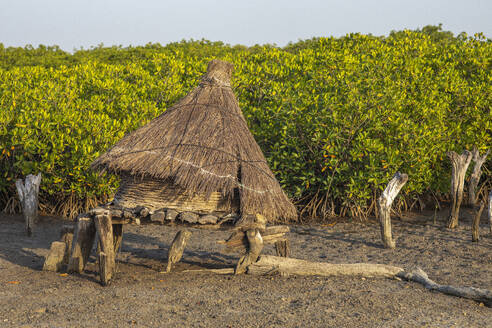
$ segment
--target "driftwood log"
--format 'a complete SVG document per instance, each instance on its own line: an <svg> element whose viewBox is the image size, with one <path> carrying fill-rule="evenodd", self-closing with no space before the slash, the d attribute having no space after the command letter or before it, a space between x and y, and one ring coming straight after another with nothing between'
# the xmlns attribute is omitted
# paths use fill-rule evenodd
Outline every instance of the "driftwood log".
<svg viewBox="0 0 492 328"><path fill-rule="evenodd" d="M392 237L391 226L391 207L394 200L402 188L408 180L407 174L401 174L400 172L396 172L392 179L388 184L386 188L381 195L378 200L379 213L380 217L380 223L382 240L385 247L393 249L396 245Z"/></svg>
<svg viewBox="0 0 492 328"><path fill-rule="evenodd" d="M406 280L416 282L422 284L426 288L430 290L437 291L446 294L459 297L466 298L474 300L478 302L482 302L486 305L492 307L492 291L487 290L473 287L458 287L447 285L440 285L428 278L428 276L422 269L418 268L411 272L401 272L397 274L397 277L402 278Z"/></svg>
<svg viewBox="0 0 492 328"><path fill-rule="evenodd" d="M482 201L479 207L474 205L475 213L472 225L472 241L474 242L478 242L480 238L479 231L479 227L481 215L483 210L486 204Z"/></svg>
<svg viewBox="0 0 492 328"><path fill-rule="evenodd" d="M38 200L39 188L41 181L41 172L37 175L30 174L26 176L25 183L19 178L16 182L16 187L25 220L26 226L26 231L28 236L32 236L34 225L38 215Z"/></svg>
<svg viewBox="0 0 492 328"><path fill-rule="evenodd" d="M167 263L166 272L170 272L173 264L179 262L183 254L186 244L192 233L187 229L181 229L176 235L172 243L168 253L168 258Z"/></svg>
<svg viewBox="0 0 492 328"><path fill-rule="evenodd" d="M447 227L453 229L457 227L459 218L459 212L461 204L463 197L463 193L464 183L466 172L473 156L471 152L464 150L462 154L460 155L453 151L448 152L447 155L451 161L452 167L451 190L451 194L452 202L450 208L450 210Z"/></svg>
<svg viewBox="0 0 492 328"><path fill-rule="evenodd" d="M99 254L99 261L100 277L102 285L108 285L112 279L115 269L115 256L114 247L113 230L110 212L102 209L99 211L95 212L94 221L99 238L100 251Z"/></svg>
<svg viewBox="0 0 492 328"><path fill-rule="evenodd" d="M483 156L480 156L479 150L475 147L472 153L472 159L475 164L470 179L468 191L468 202L470 206L476 205L477 201L477 197L476 192L479 181L482 173L481 168L487 157L490 151L489 149Z"/></svg>
<svg viewBox="0 0 492 328"><path fill-rule="evenodd" d="M68 265L68 272L82 273L90 255L93 246L96 233L95 225L93 220L90 216L86 214L82 214L77 217L77 220L74 233L70 257Z"/></svg>
<svg viewBox="0 0 492 328"><path fill-rule="evenodd" d="M300 275L336 276L350 276L354 275L364 277L385 277L390 278L403 271L403 268L388 265L378 264L359 263L349 264L337 264L318 262L313 262L299 259L279 257L277 256L261 255L257 261L248 266L247 273L257 275L261 275L274 273Z"/></svg>

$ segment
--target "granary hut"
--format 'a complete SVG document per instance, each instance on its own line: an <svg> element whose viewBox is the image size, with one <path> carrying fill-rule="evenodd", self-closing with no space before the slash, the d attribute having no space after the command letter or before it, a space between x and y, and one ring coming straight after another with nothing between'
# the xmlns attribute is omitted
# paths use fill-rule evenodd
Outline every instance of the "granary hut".
<svg viewBox="0 0 492 328"><path fill-rule="evenodd" d="M177 212L192 212L201 216L211 214L216 217L233 216L241 217L260 214L270 223L297 219L296 209L283 191L268 165L260 148L251 134L231 87L230 82L233 65L224 61L212 60L199 85L172 107L144 126L127 135L93 163L93 168L117 174L121 177L120 186L114 197L114 204L126 208L147 207L150 212L171 209Z"/></svg>

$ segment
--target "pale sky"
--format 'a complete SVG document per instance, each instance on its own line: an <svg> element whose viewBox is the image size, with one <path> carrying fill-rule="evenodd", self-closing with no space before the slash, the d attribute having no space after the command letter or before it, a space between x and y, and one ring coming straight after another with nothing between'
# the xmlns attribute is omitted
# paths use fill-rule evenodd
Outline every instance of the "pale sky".
<svg viewBox="0 0 492 328"><path fill-rule="evenodd" d="M6 46L45 45L59 45L63 50L71 51L82 46L86 48L103 43L107 46L116 45L143 45L150 42L168 43L185 39L205 39L233 44L249 45L271 43L283 46L292 41L323 36L341 36L352 32L371 33L375 35L387 35L391 30L414 29L429 25L443 24L443 29L457 34L464 31L471 35L482 31L487 37L492 38L492 0L381 0L377 1L361 0L215 0L179 0L174 1L152 0L0 0L0 42Z"/></svg>

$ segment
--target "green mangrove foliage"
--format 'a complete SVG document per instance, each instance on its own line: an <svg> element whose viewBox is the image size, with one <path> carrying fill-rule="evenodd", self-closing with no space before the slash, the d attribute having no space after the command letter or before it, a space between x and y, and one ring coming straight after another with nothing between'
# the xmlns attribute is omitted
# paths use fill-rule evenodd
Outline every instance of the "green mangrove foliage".
<svg viewBox="0 0 492 328"><path fill-rule="evenodd" d="M17 49L0 47L0 192L0 209L16 209L14 180L30 173L42 172L41 205L45 211L71 216L111 197L118 183L115 177L93 173L89 166L94 159L127 133L146 123L164 111L196 85L209 60L219 57L235 64L233 86L251 130L283 187L308 216L348 215L365 217L374 211L374 201L396 170L409 174L409 181L402 192L401 205L427 194L442 195L449 190L450 168L444 153L450 150L470 149L475 145L483 151L492 146L492 72L491 68L492 44L482 36L439 39L423 32L402 31L385 38L355 34L340 38L318 38L279 48L274 46L236 47L204 41L194 41L132 48L100 47L68 54L55 47ZM491 160L485 166L484 180L490 178Z"/></svg>

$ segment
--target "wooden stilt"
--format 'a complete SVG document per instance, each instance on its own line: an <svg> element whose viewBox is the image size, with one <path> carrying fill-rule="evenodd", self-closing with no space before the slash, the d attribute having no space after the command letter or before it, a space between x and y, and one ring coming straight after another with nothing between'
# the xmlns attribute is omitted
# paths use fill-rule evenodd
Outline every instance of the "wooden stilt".
<svg viewBox="0 0 492 328"><path fill-rule="evenodd" d="M60 271L62 266L65 252L67 246L64 242L56 241L51 244L50 251L48 255L45 260L43 267L43 271L51 271L55 272Z"/></svg>
<svg viewBox="0 0 492 328"><path fill-rule="evenodd" d="M113 230L110 211L102 209L98 211L94 211L94 221L99 238L99 242L101 250L99 254L100 281L104 285L108 285L113 277L115 266L115 260L114 243Z"/></svg>
<svg viewBox="0 0 492 328"><path fill-rule="evenodd" d="M235 269L235 274L240 274L244 273L249 265L255 262L258 258L263 248L263 240L260 233L257 229L253 229L255 230L250 230L246 231L246 236L248 240L249 245L247 253L243 256L239 260Z"/></svg>
<svg viewBox="0 0 492 328"><path fill-rule="evenodd" d="M181 258L183 254L186 244L192 233L187 229L183 229L178 232L175 237L172 243L168 253L168 258L167 263L166 272L170 272L173 264L178 263Z"/></svg>
<svg viewBox="0 0 492 328"><path fill-rule="evenodd" d="M66 247L64 256L62 264L68 268L69 261L71 253L73 238L74 230L74 226L71 224L65 224L64 226L63 224L60 234L61 238L60 241L65 243Z"/></svg>
<svg viewBox="0 0 492 328"><path fill-rule="evenodd" d="M93 245L96 231L93 219L87 214L83 214L78 216L73 238L72 247L68 265L68 272L82 273L90 255Z"/></svg>

